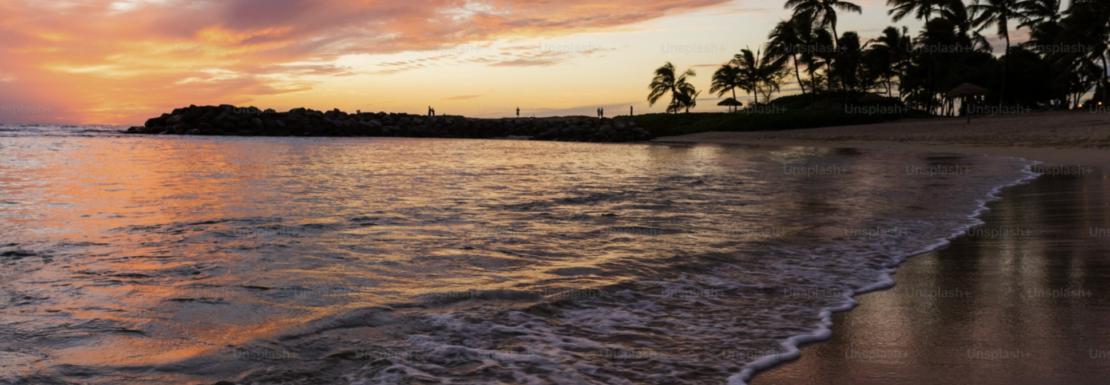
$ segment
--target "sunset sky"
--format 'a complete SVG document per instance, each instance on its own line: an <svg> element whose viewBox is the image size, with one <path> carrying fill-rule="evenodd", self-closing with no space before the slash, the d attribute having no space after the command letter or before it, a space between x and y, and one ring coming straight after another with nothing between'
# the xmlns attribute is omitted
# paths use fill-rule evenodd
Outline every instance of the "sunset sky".
<svg viewBox="0 0 1110 385"><path fill-rule="evenodd" d="M424 113L430 104L441 114L493 117L510 116L518 105L525 116L592 114L597 107L605 107L609 115L626 114L630 105L638 112L662 112L665 102L649 108L645 100L653 69L670 60L680 68L694 67L699 73L694 84L707 90L713 70L742 48L761 46L774 23L789 17L780 0L535 0L311 0L5 0L0 5L0 123L45 123L141 125L146 119L186 105L229 104L286 110L297 107L330 109ZM839 31L856 30L867 40L890 24L884 0L858 0L865 14L842 16ZM717 111L716 98L705 90L698 111ZM917 21L905 20L901 24L918 30Z"/></svg>

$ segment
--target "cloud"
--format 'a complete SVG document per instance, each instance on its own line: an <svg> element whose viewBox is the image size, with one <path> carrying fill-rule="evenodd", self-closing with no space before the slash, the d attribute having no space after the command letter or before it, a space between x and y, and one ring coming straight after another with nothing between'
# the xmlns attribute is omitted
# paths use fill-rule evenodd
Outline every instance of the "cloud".
<svg viewBox="0 0 1110 385"><path fill-rule="evenodd" d="M57 2L34 0L7 0L0 3L0 49L5 59L0 62L0 77L12 103L55 105L50 122L91 123L140 123L145 118L102 113L110 105L143 104L169 105L241 103L261 96L309 90L320 77L350 76L361 71L336 64L342 56L419 52L428 56L417 62L383 63L380 70L368 73L386 74L431 66L470 54L485 56L465 61L503 67L552 65L605 51L585 51L560 54L538 54L535 46L503 47L504 56L485 51L494 41L552 37L601 30L726 4L729 0L573 0L551 1L505 0L417 0L403 1L327 0L92 0ZM0 116L0 123L25 119Z"/></svg>

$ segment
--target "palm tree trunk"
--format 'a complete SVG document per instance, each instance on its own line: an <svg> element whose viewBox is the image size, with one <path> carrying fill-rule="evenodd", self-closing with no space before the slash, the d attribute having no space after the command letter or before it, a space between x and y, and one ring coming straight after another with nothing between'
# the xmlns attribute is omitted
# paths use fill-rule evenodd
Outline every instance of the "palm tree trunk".
<svg viewBox="0 0 1110 385"><path fill-rule="evenodd" d="M827 79L827 89L828 93L826 98L831 104L831 98L833 91L833 74L831 70L831 62L826 62L827 74L828 74Z"/></svg>
<svg viewBox="0 0 1110 385"><path fill-rule="evenodd" d="M834 49L834 60L838 61L840 55L839 46L839 37L836 26L836 22L834 20L831 24L831 28L833 32L834 42L835 46ZM832 80L831 63L829 69L829 82L830 94L832 87ZM842 91L845 87L843 78L841 78L841 85ZM845 104L847 100L846 92L844 96Z"/></svg>
<svg viewBox="0 0 1110 385"><path fill-rule="evenodd" d="M736 100L736 93L735 88L732 88L731 91L732 91L733 99L734 100ZM737 106L730 106L733 108L733 112L736 112Z"/></svg>
<svg viewBox="0 0 1110 385"><path fill-rule="evenodd" d="M999 95L1000 99L999 103L999 107L1003 107L1005 96L1007 75L1009 64L1011 60L1010 56L1010 38L1007 30L1004 34L1007 46L1006 49L1004 66L1002 76L1001 90Z"/></svg>
<svg viewBox="0 0 1110 385"><path fill-rule="evenodd" d="M933 110L932 110L934 99L933 95L935 94L932 89L934 77L933 64L933 55L926 55L926 69L928 73L925 88L929 96L929 98L926 104L926 113L932 114ZM925 29L927 30L932 10L930 9L925 15Z"/></svg>
<svg viewBox="0 0 1110 385"><path fill-rule="evenodd" d="M1102 98L1102 102L1105 104L1110 101L1107 98L1107 88L1110 88L1110 82L1108 82L1108 76L1107 72L1110 72L1110 67L1108 67L1108 60L1106 54L1100 55L1104 65L1103 70L1103 82L1102 89L1103 93Z"/></svg>
<svg viewBox="0 0 1110 385"><path fill-rule="evenodd" d="M672 100L670 105L672 106L676 105L676 102L678 95L677 89L673 86L671 88ZM677 109L675 109L674 113L677 114ZM668 107L668 111L672 108Z"/></svg>
<svg viewBox="0 0 1110 385"><path fill-rule="evenodd" d="M798 61L797 62L796 54L792 54L792 61L794 62L796 78L803 94L804 96L806 93L804 85L800 77L800 75Z"/></svg>
<svg viewBox="0 0 1110 385"><path fill-rule="evenodd" d="M815 76L815 68L810 67L808 69L811 79L812 84L811 89L811 105L816 104L817 90L818 86L816 77Z"/></svg>

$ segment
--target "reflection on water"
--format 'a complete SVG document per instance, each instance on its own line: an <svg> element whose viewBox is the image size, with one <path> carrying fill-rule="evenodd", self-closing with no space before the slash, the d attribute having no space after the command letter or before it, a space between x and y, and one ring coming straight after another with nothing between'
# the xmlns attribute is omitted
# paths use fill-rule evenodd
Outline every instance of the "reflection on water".
<svg viewBox="0 0 1110 385"><path fill-rule="evenodd" d="M308 378L323 383L361 378L384 383L456 380L495 382L722 382L752 358L726 354L740 349L775 350L783 339L812 330L819 309L844 303L843 294L876 281L891 261L951 234L993 187L1018 180L1023 163L1004 159L791 148L772 149L714 146L569 144L549 142L371 139L178 138L30 135L5 138L0 147L0 269L0 381L113 383L144 380L156 383L234 381L269 383ZM906 169L939 166L960 166L973 171L956 175L918 175Z"/></svg>
<svg viewBox="0 0 1110 385"><path fill-rule="evenodd" d="M802 359L758 376L752 384L1005 384L1028 383L1051 384L1104 384L1110 376L1110 355L1099 355L1110 350L1110 234L1098 231L1110 228L1110 183L1106 169L1093 168L1089 175L1043 176L1033 183L1008 189L983 217L986 224L944 250L915 257L898 271L896 288L864 296L860 307L834 318L833 339L806 349Z"/></svg>

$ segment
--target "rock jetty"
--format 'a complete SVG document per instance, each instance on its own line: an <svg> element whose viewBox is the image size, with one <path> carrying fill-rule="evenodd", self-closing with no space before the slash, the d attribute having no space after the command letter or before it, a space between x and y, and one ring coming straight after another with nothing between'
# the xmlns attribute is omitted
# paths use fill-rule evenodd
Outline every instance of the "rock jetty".
<svg viewBox="0 0 1110 385"><path fill-rule="evenodd" d="M278 136L375 137L460 138L528 137L534 140L586 142L624 142L647 141L654 137L647 131L628 120L578 116L568 117L481 119L458 116L424 116L400 113L366 112L351 114L336 109L324 112L301 108L279 113L271 109L263 110L253 107L239 107L228 105L194 107L181 108L147 121L144 126L131 127L127 132L136 134L181 135Z"/></svg>

